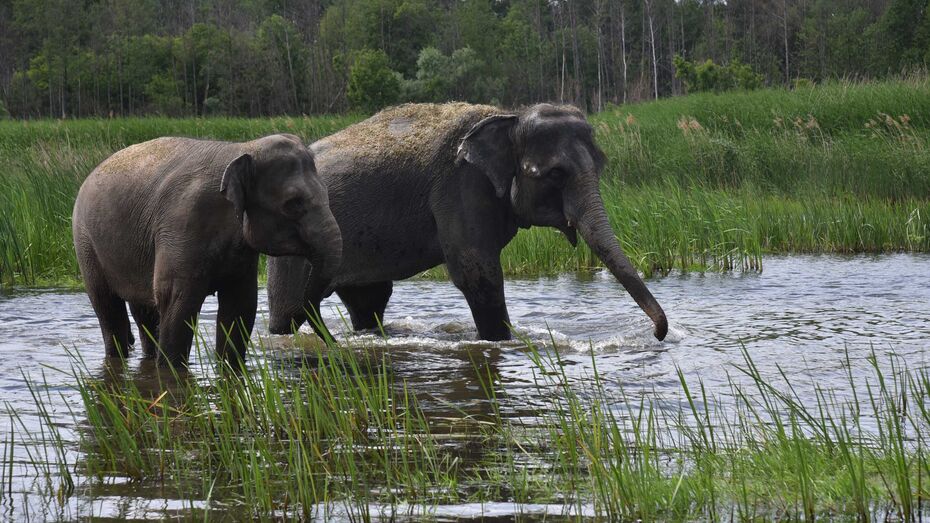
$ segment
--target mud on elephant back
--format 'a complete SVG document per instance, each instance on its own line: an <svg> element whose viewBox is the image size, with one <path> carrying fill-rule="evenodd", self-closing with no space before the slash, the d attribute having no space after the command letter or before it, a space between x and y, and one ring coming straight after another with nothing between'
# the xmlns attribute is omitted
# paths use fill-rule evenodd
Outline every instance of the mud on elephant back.
<svg viewBox="0 0 930 523"><path fill-rule="evenodd" d="M411 104L390 108L311 145L321 176L329 192L330 204L343 235L343 265L334 273L313 269L303 258L283 257L269 260L268 286L271 332L288 334L318 312L321 299L335 291L347 308L355 329L371 329L382 321L393 283L443 263L469 304L480 338L488 340L510 339L509 318L505 301L500 252L521 227L547 226L559 229L574 246L578 232L654 323L654 336L662 341L668 330L666 315L623 252L610 226L598 188L605 157L594 141L592 127L576 107L539 104L511 113L489 105L453 104Z"/></svg>
<svg viewBox="0 0 930 523"><path fill-rule="evenodd" d="M313 156L295 135L275 135L240 144L179 138L161 138L122 149L100 164L82 184L73 211L73 235L78 261L89 298L99 320L107 356L125 356L132 339L126 305L137 323L144 357L184 365L189 357L196 318L206 295L218 293L216 351L227 360L243 360L256 315L258 254L297 255L311 259L323 277L338 266L341 258L341 235L329 206L326 188L316 173Z"/></svg>

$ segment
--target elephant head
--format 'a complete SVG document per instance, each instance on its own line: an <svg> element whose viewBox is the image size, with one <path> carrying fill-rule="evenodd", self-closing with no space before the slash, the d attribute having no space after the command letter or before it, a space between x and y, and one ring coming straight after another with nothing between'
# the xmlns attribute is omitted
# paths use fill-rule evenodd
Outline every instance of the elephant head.
<svg viewBox="0 0 930 523"><path fill-rule="evenodd" d="M342 241L339 227L330 209L327 190L317 173L313 156L295 135L273 135L246 144L246 151L227 165L220 186L220 192L231 203L246 243L255 250L273 256L297 255L308 258L315 270L325 274L333 274L341 263Z"/></svg>
<svg viewBox="0 0 930 523"><path fill-rule="evenodd" d="M594 142L592 128L580 111L573 107L540 104L528 108L518 114L491 115L478 122L465 134L457 151L457 163L467 162L478 168L489 178L498 198L508 198L518 226L525 228L534 225L554 227L562 231L571 243L576 244L576 230L655 324L654 336L660 340L666 337L668 326L664 311L650 292L625 254L611 228L599 190L599 180L606 158Z"/></svg>

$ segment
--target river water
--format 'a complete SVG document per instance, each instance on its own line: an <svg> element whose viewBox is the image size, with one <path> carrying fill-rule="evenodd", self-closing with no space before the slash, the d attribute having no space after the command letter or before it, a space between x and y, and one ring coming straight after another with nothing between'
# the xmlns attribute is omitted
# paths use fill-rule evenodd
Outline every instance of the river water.
<svg viewBox="0 0 930 523"><path fill-rule="evenodd" d="M773 376L782 371L798 384L802 399L816 387L848 389L848 375L869 376L868 356L875 354L882 361L893 359L912 370L926 367L930 345L930 255L766 257L762 273L673 274L647 283L670 317L670 332L664 343L653 339L651 323L607 272L507 281L506 295L515 331L550 352L552 341L570 376L581 380L590 377L593 363L607 386L622 386L630 397L646 396L668 402L670 410L681 407L678 369L690 380L700 379L713 394L726 394L728 384L743 361L743 347L763 373ZM428 415L441 416L455 410L469 411L482 401L473 379L473 355L480 354L494 365L509 399L503 414L517 417L533 409L533 366L522 343L479 343L464 299L449 281L412 280L397 283L386 314L385 338L380 334L343 332L338 301L332 298L323 303L324 318L337 337L361 346L382 345L390 354L394 374L420 396ZM74 353L81 356L91 372L105 365L99 330L87 297L81 292L14 290L0 296L0 441L26 441L40 425L36 405L25 379L45 381L41 390L50 406L49 416L66 440L78 438L71 409L81 405L68 372ZM78 514L108 517L125 516L130 505L132 517L156 519L189 505L172 499L78 498L68 503ZM42 509L29 496L35 487L25 475L13 482L19 501L9 502L4 515L24 519ZM285 338L267 336L264 326L265 296L261 291L256 336L286 346ZM215 316L216 302L210 297L200 315L207 331ZM14 444L14 462L36 460ZM138 350L131 355L128 367L140 366Z"/></svg>

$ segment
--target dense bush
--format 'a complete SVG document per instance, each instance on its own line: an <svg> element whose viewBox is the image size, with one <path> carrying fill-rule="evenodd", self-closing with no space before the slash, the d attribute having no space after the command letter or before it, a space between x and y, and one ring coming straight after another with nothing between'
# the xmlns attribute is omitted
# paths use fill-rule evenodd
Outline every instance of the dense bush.
<svg viewBox="0 0 930 523"><path fill-rule="evenodd" d="M417 61L417 70L415 79L404 80L404 98L409 101L438 102L449 100L457 100L479 102L485 99L485 87L482 83L482 70L485 65L474 50L468 47L455 50L450 56L433 47L427 47L421 51Z"/></svg>
<svg viewBox="0 0 930 523"><path fill-rule="evenodd" d="M676 55L673 60L676 77L681 79L689 92L702 92L709 91L718 92L736 89L750 90L759 88L763 86L763 76L753 71L751 67L735 59L725 65L718 65L709 59L697 64Z"/></svg>
<svg viewBox="0 0 930 523"><path fill-rule="evenodd" d="M354 62L350 70L347 95L353 108L366 112L373 112L387 105L391 105L397 101L400 93L400 81L397 74L390 68L387 55L383 51L366 49L356 54Z"/></svg>

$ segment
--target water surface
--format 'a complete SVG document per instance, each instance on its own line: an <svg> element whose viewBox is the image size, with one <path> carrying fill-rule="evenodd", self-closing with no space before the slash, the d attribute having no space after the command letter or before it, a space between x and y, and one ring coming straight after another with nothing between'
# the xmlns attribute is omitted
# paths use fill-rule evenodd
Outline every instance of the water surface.
<svg viewBox="0 0 930 523"><path fill-rule="evenodd" d="M631 398L646 396L674 411L683 403L677 369L690 379L701 379L714 394L727 395L727 383L743 360L742 347L765 374L775 377L780 370L793 378L803 399L811 399L815 385L848 392L847 357L854 377L869 375L867 358L874 353L884 363L892 358L911 369L926 367L930 335L930 255L893 255L885 256L798 256L765 258L763 273L676 274L647 283L670 317L670 332L664 343L653 339L651 322L607 272L506 282L506 295L515 331L547 351L557 350L571 378L590 379L593 364L608 387L623 388ZM397 283L386 313L385 333L354 333L344 330L340 304L334 297L323 302L324 315L331 330L353 345L387 351L396 378L407 383L419 396L427 413L438 419L464 412L485 412L489 408L475 376L474 359L485 361L499 374L503 414L517 418L532 413L534 404L534 370L523 344L479 342L462 294L449 282L412 280ZM82 408L69 373L76 353L93 373L105 365L97 322L85 293L22 290L0 295L0 442L34 437L40 426L37 408L23 376L49 384L41 389L52 408L49 414L67 439L78 439L71 408ZM63 513L44 515L69 519L73 514L156 519L197 506L197 500L176 500L114 487L102 494L75 496ZM265 357L296 361L286 337L268 336L263 322L268 306L261 291L256 333L270 349ZM39 496L0 508L0 515L23 519L42 510ZM212 296L201 311L201 324L209 339L217 307ZM482 508L466 505L448 511L457 516L480 516ZM127 371L145 373L137 350L126 363ZM35 487L25 476L14 486L21 495ZM14 461L35 460L18 448ZM485 507L489 514L510 510L505 506Z"/></svg>

